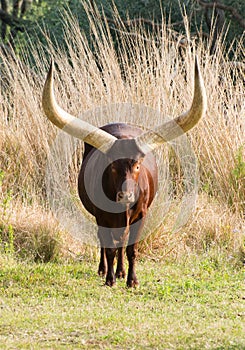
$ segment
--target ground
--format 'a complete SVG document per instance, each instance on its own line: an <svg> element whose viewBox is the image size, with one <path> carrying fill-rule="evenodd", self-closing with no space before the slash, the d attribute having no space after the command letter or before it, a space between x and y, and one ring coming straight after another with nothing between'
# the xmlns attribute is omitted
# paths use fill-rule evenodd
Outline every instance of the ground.
<svg viewBox="0 0 245 350"><path fill-rule="evenodd" d="M18 262L8 259L0 264L0 349L145 349L245 349L245 293L242 267L237 267L204 256L189 259L184 262L156 262L146 259L138 262L138 275L141 285L136 289L127 289L124 281L120 281L112 288L104 286L104 281L96 275L97 263L86 260L74 263L31 264Z"/></svg>

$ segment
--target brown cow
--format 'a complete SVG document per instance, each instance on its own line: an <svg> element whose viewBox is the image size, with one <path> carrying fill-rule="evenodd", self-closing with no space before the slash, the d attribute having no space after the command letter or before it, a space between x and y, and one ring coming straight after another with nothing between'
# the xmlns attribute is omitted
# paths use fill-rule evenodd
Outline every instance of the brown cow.
<svg viewBox="0 0 245 350"><path fill-rule="evenodd" d="M78 189L80 198L84 206L96 219L98 227L98 236L101 246L101 257L98 271L101 276L106 275L106 285L111 286L115 283L115 278L125 277L124 258L124 248L127 244L126 252L129 265L127 279L127 286L132 287L138 285L135 269L135 261L137 253L137 249L148 208L153 201L157 188L157 166L152 151L160 145L175 138L191 129L205 113L206 107L206 94L198 63L196 58L195 65L195 82L193 102L190 110L151 131L144 132L140 129L130 125L122 123L109 124L99 128L93 126L67 113L57 105L53 91L53 65L52 63L45 84L43 94L43 107L46 115L54 124L68 133L85 141L85 151L78 181ZM118 262L115 276L113 265L115 256L118 250Z"/></svg>

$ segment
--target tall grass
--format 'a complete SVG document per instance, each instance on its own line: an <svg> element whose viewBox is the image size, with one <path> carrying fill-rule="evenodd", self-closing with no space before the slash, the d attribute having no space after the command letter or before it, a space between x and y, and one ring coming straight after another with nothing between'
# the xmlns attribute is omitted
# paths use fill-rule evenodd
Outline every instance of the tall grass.
<svg viewBox="0 0 245 350"><path fill-rule="evenodd" d="M150 128L162 122L160 118L179 115L190 106L192 96L194 55L198 54L208 96L208 110L206 116L190 134L189 139L198 159L200 178L200 197L197 208L187 224L176 234L171 234L171 225L176 215L176 206L180 200L182 179L181 165L176 158L171 173L174 173L175 199L171 204L169 215L165 217L163 225L155 231L145 244L150 252L158 251L162 257L172 253L179 254L191 250L204 250L213 245L222 246L230 252L237 252L241 250L244 238L245 182L245 141L244 66L227 63L228 59L220 43L215 55L209 56L206 43L200 41L196 43L191 39L187 23L185 32L189 42L185 48L180 48L179 43L164 21L158 33L150 34L139 24L128 31L116 13L115 18L116 27L112 30L106 21L87 9L90 22L91 34L88 39L84 36L74 18L68 13L64 19L64 29L65 43L64 48L53 45L47 35L47 46L43 47L38 42L29 44L29 51L23 51L20 56L0 54L1 68L0 115L0 169L4 175L1 187L0 204L11 189L12 203L7 220L1 205L0 224L24 221L29 223L24 231L32 232L38 230L37 217L40 216L40 228L43 224L45 215L48 230L58 232L55 221L50 227L50 215L46 197L45 178L47 155L57 131L45 117L41 107L41 94L50 59L52 56L56 64L55 86L57 99L61 106L72 114L79 116L85 111L123 102L147 106L159 113L141 116L136 110L119 115L120 111L108 108L106 113L88 113L83 115L90 123L100 126L110 122L123 121ZM74 160L70 176L71 183L75 183L81 160L80 156ZM241 41L237 46L236 54L241 56L245 52ZM15 237L22 236L21 224L15 226ZM34 208L38 208L35 226L29 213L33 213ZM171 151L166 145L160 152L166 157ZM23 219L15 220L18 215Z"/></svg>

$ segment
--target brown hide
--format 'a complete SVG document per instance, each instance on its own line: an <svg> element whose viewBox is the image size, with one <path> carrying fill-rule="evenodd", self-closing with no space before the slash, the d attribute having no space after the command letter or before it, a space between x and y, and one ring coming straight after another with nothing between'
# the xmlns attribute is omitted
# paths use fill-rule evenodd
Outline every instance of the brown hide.
<svg viewBox="0 0 245 350"><path fill-rule="evenodd" d="M101 152L90 145L85 143L85 149L82 166L80 172L78 182L78 189L80 198L84 206L91 214L95 216L98 226L98 236L101 246L101 258L99 268L99 275L106 275L106 284L112 286L115 282L115 276L113 268L113 263L116 251L118 248L118 261L116 277L124 277L125 273L123 261L123 247L127 244L127 254L129 265L127 285L131 287L138 284L137 278L135 272L135 258L137 254L137 246L144 223L147 210L154 198L157 188L157 167L155 159L152 153L143 154L138 148L135 142L134 138L142 133L142 130L134 126L121 123L114 123L100 128L118 138L107 154ZM128 180L133 181L135 188L135 202L128 204L121 204L116 201L118 191ZM141 162L137 176L132 175L132 169L138 161ZM113 171L116 165L117 171L117 176Z"/></svg>
<svg viewBox="0 0 245 350"><path fill-rule="evenodd" d="M122 205L115 202L115 189L110 178L114 175L109 173L108 167L113 160L123 159L122 163L122 167L126 165L127 161L133 160L137 161L140 158L144 158L140 171L138 182L140 193L137 202L131 209L131 218L130 223L134 222L140 213L143 206L149 207L155 195L157 187L157 165L154 157L151 152L145 156L137 147L134 142L133 138L141 134L142 130L134 126L121 123L113 123L102 127L103 130L117 137L120 141L114 145L107 155L105 155L91 146L85 143L85 150L81 169L78 181L78 189L80 198L85 208L96 218L98 225L109 227L122 227L121 222L123 221L118 217L121 211L125 217L124 207L120 210ZM105 192L105 195L112 201L104 203L100 196L104 197L99 188ZM87 182L84 178L87 177Z"/></svg>

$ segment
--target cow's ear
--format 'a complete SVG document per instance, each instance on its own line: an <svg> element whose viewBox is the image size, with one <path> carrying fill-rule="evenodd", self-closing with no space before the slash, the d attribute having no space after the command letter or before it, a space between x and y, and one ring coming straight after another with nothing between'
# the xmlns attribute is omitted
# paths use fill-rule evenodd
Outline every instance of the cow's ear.
<svg viewBox="0 0 245 350"><path fill-rule="evenodd" d="M111 168L112 173L115 174L117 173L117 169L116 168L115 163L112 162L110 166Z"/></svg>

